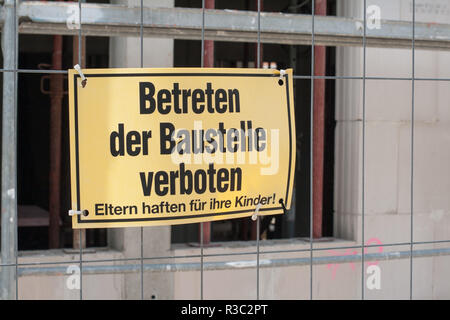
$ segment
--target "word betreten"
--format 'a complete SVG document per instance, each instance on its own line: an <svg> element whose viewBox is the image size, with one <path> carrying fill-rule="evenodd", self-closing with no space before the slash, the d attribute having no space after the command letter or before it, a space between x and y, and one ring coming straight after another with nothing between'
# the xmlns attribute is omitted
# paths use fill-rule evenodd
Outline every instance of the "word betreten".
<svg viewBox="0 0 450 320"><path fill-rule="evenodd" d="M242 169L239 167L227 169L223 168L216 170L213 163L210 163L207 170L199 169L193 171L185 169L184 163L179 164L179 170L175 171L139 172L144 196L151 196L153 190L159 196L164 196L168 194L172 195L179 194L179 195L195 193L202 194L208 190L211 193L231 191L237 191L241 190L242 180Z"/></svg>
<svg viewBox="0 0 450 320"><path fill-rule="evenodd" d="M226 90L221 88L214 90L211 83L208 82L205 89L195 88L197 89L180 89L179 83L173 83L173 90L161 89L156 92L154 84L150 82L139 82L140 114L152 114L156 110L161 114L168 114L173 110L176 114L188 113L189 109L198 114L205 112L211 113L240 112L239 90L235 89L230 89Z"/></svg>

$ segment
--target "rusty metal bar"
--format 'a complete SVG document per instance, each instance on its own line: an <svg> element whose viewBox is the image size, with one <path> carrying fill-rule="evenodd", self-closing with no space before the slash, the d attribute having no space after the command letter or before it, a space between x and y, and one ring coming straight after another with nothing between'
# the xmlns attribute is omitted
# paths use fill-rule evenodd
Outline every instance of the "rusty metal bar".
<svg viewBox="0 0 450 320"><path fill-rule="evenodd" d="M313 238L319 238L322 236L323 199L323 185L324 163L324 145L325 123L325 79L314 79L313 114L314 123L313 130L313 162L314 160L313 170ZM326 72L326 47L322 46L315 46L314 51L314 56L311 58L314 64L314 76L325 76ZM326 0L316 0L315 15L327 15L327 5Z"/></svg>
<svg viewBox="0 0 450 320"><path fill-rule="evenodd" d="M61 140L62 110L63 88L63 75L56 73L50 75L50 98L51 102L50 107L50 148L49 195L49 249L59 248L60 244L60 188L61 166ZM62 59L63 39L61 35L54 35L53 40L52 69L57 70L62 70Z"/></svg>

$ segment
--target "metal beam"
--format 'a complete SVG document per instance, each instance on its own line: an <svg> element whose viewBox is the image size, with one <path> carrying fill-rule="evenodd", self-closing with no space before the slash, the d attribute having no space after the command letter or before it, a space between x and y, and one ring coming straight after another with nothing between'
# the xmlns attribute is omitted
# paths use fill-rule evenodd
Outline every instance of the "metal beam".
<svg viewBox="0 0 450 320"><path fill-rule="evenodd" d="M428 249L409 251L399 251L375 253L368 253L364 254L366 262L373 261L389 261L409 258L411 255L415 258L431 258L450 255L450 248L444 248L440 249ZM141 264L125 264L121 265L89 265L83 266L83 274L97 274L132 273L140 271ZM174 272L198 271L200 268L200 263L195 262L191 263L171 263L149 264L144 264L144 271L149 272L165 272L169 271ZM236 269L251 269L256 267L257 260L243 260L241 261L217 261L204 263L204 270L212 271ZM69 263L64 266L46 267L22 267L17 270L20 277L38 275L66 276ZM310 263L310 257L296 258L264 259L260 262L260 268L269 268L295 266L308 266ZM312 261L314 265L356 263L361 261L361 255L356 254L354 255L341 255L313 257Z"/></svg>
<svg viewBox="0 0 450 320"><path fill-rule="evenodd" d="M107 4L83 4L81 21L83 35L92 36L140 36L140 7L131 7ZM68 22L73 21L77 4L67 3L30 1L20 3L18 10L19 22L19 32L26 34L55 34L74 35L78 33L78 29L71 29ZM202 10L186 8L144 8L144 36L201 40ZM208 9L205 15L205 39L219 41L257 42L257 13L249 11L225 10ZM276 13L263 13L261 15L261 42L270 43L311 45L311 15ZM315 16L315 44L330 46L362 46L363 22L356 19L337 17L328 17ZM367 29L367 46L380 47L411 48L412 25L410 22L382 20L380 29ZM450 50L450 24L415 23L415 48ZM3 8L0 17L4 16Z"/></svg>
<svg viewBox="0 0 450 320"><path fill-rule="evenodd" d="M2 133L1 192L1 263L11 265L16 263L17 243L17 178L16 155L17 137L16 133L17 123L17 105L16 103L17 73L13 72L3 72ZM2 33L3 68L14 70L16 69L17 38L14 0L6 0L3 9L3 16L5 23ZM16 298L16 268L12 266L5 266L1 268L0 289L0 299L5 300L10 300Z"/></svg>

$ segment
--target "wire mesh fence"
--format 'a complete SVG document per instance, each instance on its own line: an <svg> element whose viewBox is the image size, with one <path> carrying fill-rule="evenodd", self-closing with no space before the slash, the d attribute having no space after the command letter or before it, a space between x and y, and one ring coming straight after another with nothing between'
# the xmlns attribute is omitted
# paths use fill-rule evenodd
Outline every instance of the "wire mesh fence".
<svg viewBox="0 0 450 320"><path fill-rule="evenodd" d="M68 265L78 264L80 272L79 299L83 299L83 275L99 272L108 273L134 272L139 274L140 298L144 300L144 273L152 271L198 271L200 275L199 279L200 299L204 299L204 270L219 270L228 268L227 263L215 261L205 262L205 258L210 258L242 256L255 260L255 299L260 299L261 268L296 265L309 266L309 298L314 299L314 265L350 262L361 262L361 299L365 299L366 286L365 279L367 262L395 259L409 259L409 298L413 299L414 288L413 284L414 264L415 258L450 254L450 248L446 247L427 249L415 249L418 245L447 245L450 240L415 241L414 233L415 157L415 93L416 81L430 81L449 82L449 77L416 77L415 67L416 35L416 1L412 0L412 15L410 35L411 61L411 76L406 77L380 76L367 76L367 62L366 58L367 40L367 15L363 13L362 52L362 76L344 75L316 75L314 59L312 58L309 75L294 75L293 79L310 81L310 150L309 187L310 191L308 248L279 250L260 249L260 219L258 215L255 248L249 251L209 254L204 252L205 245L201 235L198 254L146 257L144 253L144 228L140 226L139 256L131 258L97 259L86 259L82 242L82 229L73 231L79 233L78 260L63 261L18 263L17 229L17 210L16 159L17 119L18 73L58 74L67 74L66 70L42 70L20 69L18 65L18 10L22 2L15 0L5 0L3 8L4 16L2 33L3 59L3 83L2 184L2 239L1 281L2 297L6 299L19 299L19 277L26 275L50 274L65 275ZM361 170L360 174L361 194L361 226L360 243L356 245L330 246L315 246L313 231L314 220L313 203L314 160L313 156L314 104L315 83L316 79L333 80L357 80L362 82L361 147ZM410 236L409 241L388 243L383 243L383 247L392 248L400 247L402 251L367 253L367 249L378 248L380 244L367 244L365 203L366 199L366 81L409 81L411 85L409 174ZM261 0L257 0L257 16L255 37L256 49L256 67L261 68ZM139 67L144 68L144 0L140 0L139 31ZM77 31L78 41L78 64L82 66L82 39L86 34L83 28L83 2L78 0L79 26ZM204 57L207 26L205 0L202 1L201 42L201 67L205 66ZM312 13L310 31L311 57L313 57L316 49L316 0L311 0ZM261 255L275 255L280 253L305 254L300 257L271 259L268 263L261 264ZM315 254L332 250L355 250L359 253L345 256L337 255L324 256ZM176 262L183 259L197 259L199 262ZM200 235L204 234L204 223L199 223ZM171 258L172 263L153 263ZM96 265L96 263L114 263L114 265ZM363 0L363 8L367 8L367 0Z"/></svg>

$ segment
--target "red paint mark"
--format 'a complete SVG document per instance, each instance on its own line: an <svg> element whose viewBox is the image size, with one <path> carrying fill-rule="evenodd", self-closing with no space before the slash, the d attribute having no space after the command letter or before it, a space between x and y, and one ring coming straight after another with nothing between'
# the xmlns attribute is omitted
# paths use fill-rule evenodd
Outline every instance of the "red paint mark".
<svg viewBox="0 0 450 320"><path fill-rule="evenodd" d="M342 252L342 251L339 252L334 250L330 250L327 252L331 255L338 256L347 256L356 255L360 252L358 250L349 248ZM370 238L366 243L366 245L369 245L378 244L379 246L374 248L377 248L378 253L382 253L383 251L382 241L375 237L374 238ZM334 280L338 270L339 266L343 264L348 264L346 263L334 263L330 264L327 264L327 269L331 269L332 280L333 279ZM367 266L373 265L377 265L379 261L370 261L366 262ZM354 262L350 262L348 263L353 271L355 271L355 266ZM364 253L367 254L369 248L365 247L364 249Z"/></svg>

